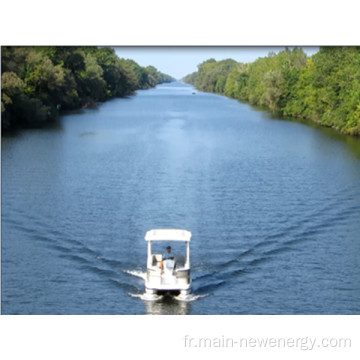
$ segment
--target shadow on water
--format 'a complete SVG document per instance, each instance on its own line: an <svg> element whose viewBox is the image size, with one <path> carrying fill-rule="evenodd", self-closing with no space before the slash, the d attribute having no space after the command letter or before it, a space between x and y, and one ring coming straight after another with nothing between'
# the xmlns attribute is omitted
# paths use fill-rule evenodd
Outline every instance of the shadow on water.
<svg viewBox="0 0 360 360"><path fill-rule="evenodd" d="M343 134L332 128L324 126L320 124L310 120L289 117L276 113L271 113L268 109L264 108L251 106L254 110L262 112L267 119L271 120L291 122L302 124L317 130L321 132L325 136L330 139L335 141L345 143L350 153L358 159L360 160L360 137Z"/></svg>
<svg viewBox="0 0 360 360"><path fill-rule="evenodd" d="M30 128L22 127L16 127L9 129L2 130L1 139L2 143L15 138L22 137L26 134L37 133L41 133L45 131L52 132L57 132L63 130L63 125L61 121L61 117L57 115L57 117L48 122L40 124L36 127L28 127Z"/></svg>

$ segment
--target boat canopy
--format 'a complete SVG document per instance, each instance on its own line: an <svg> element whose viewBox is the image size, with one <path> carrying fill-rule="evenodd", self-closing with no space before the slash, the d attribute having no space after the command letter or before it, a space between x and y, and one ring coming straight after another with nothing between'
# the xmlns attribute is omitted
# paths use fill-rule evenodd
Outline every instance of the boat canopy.
<svg viewBox="0 0 360 360"><path fill-rule="evenodd" d="M190 231L185 230L181 229L154 229L146 232L145 239L147 241L179 241L190 242L191 236L192 235Z"/></svg>

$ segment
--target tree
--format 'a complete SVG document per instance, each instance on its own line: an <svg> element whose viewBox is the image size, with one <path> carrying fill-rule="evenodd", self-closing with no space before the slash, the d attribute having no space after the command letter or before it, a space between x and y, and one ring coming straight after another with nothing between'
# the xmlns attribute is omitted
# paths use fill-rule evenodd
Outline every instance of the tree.
<svg viewBox="0 0 360 360"><path fill-rule="evenodd" d="M123 64L120 59L116 55L114 49L108 47L100 48L96 53L97 62L103 70L103 77L107 85L107 96L110 97L119 96L123 96L132 93L136 88L137 82L136 77L131 68Z"/></svg>
<svg viewBox="0 0 360 360"><path fill-rule="evenodd" d="M1 107L2 121L2 125L4 129L10 128L11 124L11 117L10 115L13 109L14 102L16 106L17 99L23 91L24 87L24 82L13 72L5 72L2 74L1 85Z"/></svg>
<svg viewBox="0 0 360 360"><path fill-rule="evenodd" d="M232 63L228 60L226 65L222 62L217 62L212 58L198 65L198 71L185 77L184 80L194 85L200 90L204 91L215 92L256 105L261 105L279 113L295 117L308 119L352 135L360 135L360 47L322 47L318 53L308 58L302 49L295 48L291 50L287 48L277 54L272 53L249 64Z"/></svg>
<svg viewBox="0 0 360 360"><path fill-rule="evenodd" d="M106 87L106 83L102 76L103 74L103 70L101 66L97 62L95 57L91 54L87 54L85 58L85 70L79 73L80 91L81 96L86 105L94 101L101 101L105 100L107 96Z"/></svg>
<svg viewBox="0 0 360 360"><path fill-rule="evenodd" d="M54 65L48 57L34 51L30 51L26 60L27 65L24 77L25 87L25 93L30 97L37 98L47 105L54 105L56 102L56 96L59 89L63 88L65 75L63 68L59 65Z"/></svg>
<svg viewBox="0 0 360 360"><path fill-rule="evenodd" d="M281 70L271 70L264 74L263 81L264 87L264 91L260 100L260 105L265 106L274 111L279 109L280 100L281 100L284 94L284 79Z"/></svg>
<svg viewBox="0 0 360 360"><path fill-rule="evenodd" d="M198 72L196 76L191 76L194 80L194 85L200 90L208 92L213 92L224 93L225 89L226 80L229 74L234 69L237 64L234 60L230 59L223 60L218 62L214 59L210 59L198 65Z"/></svg>

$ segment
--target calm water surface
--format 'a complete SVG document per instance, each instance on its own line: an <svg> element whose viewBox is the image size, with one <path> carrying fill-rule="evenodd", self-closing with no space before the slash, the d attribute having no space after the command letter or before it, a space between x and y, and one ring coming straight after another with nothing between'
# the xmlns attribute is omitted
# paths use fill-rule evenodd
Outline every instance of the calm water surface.
<svg viewBox="0 0 360 360"><path fill-rule="evenodd" d="M2 313L7 314L360 314L360 141L336 135L332 132L298 123L272 118L266 113L228 98L194 91L192 87L179 83L173 83L142 91L127 99L117 99L63 118L58 128L24 131L15 137L2 139ZM145 232L151 228L184 228L192 231L191 251L193 287L192 301L182 302L170 299L153 302L143 300L144 284L142 278L146 261Z"/></svg>

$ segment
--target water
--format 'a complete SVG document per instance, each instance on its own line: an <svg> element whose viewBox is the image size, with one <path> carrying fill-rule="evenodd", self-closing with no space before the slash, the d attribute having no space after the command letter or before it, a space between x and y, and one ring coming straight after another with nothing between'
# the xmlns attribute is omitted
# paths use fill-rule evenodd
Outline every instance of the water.
<svg viewBox="0 0 360 360"><path fill-rule="evenodd" d="M7 314L360 314L360 144L357 140L337 135L331 131L279 119L228 98L194 91L192 87L179 83L173 83L142 91L129 98L116 99L62 118L60 125L51 129L22 131L19 135L2 139L2 313ZM145 232L151 228L185 228L192 232L191 252L193 289L188 301L164 298L153 301L145 300L143 278L146 260Z"/></svg>

